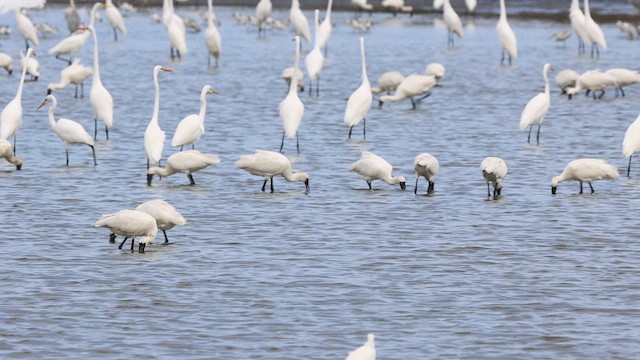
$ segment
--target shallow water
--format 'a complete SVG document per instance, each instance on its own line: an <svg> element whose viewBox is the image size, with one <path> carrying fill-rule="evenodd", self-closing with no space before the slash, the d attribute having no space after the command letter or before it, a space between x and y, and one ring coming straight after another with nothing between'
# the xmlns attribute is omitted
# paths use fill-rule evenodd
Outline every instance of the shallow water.
<svg viewBox="0 0 640 360"><path fill-rule="evenodd" d="M360 85L359 35L343 24L349 14L337 13L318 98L301 94L306 110L300 133L301 154L296 156L292 139L284 144L295 169L311 174L311 193L304 194L304 185L275 179L276 194L261 193L262 180L233 167L237 158L256 149L278 150L282 130L276 107L288 91L279 74L292 63L293 47L290 32L271 31L265 39L258 39L254 30L234 23L231 8L216 8L222 23L223 53L219 70L207 69L203 33L188 35L189 52L182 63L168 61L168 42L161 24L153 24L142 11L126 18L129 34L115 44L107 24L98 24L102 81L115 98L115 124L108 142L100 131L95 169L88 147L72 146L70 167L65 167L64 146L48 126L46 109L34 111L45 95L47 82L57 82L63 64L45 53L62 37L43 38L38 52L43 74L38 82L26 84L23 97L24 125L18 135L17 153L25 161L21 172L1 162L0 283L0 354L5 358L99 358L340 359L365 341L367 332L375 333L379 359L426 358L634 358L640 351L637 325L640 320L640 250L636 212L640 197L640 164L632 167L632 177L594 183L596 194L577 195L578 183L561 183L556 196L550 195L550 179L578 157L600 157L627 171L620 147L626 128L637 116L640 87L626 88L627 98L615 98L612 89L598 102L580 95L571 102L560 96L552 76L552 106L542 129L540 146L526 144L526 133L518 130L519 115L528 100L542 89L542 64L581 71L636 66L638 43L626 41L612 24L603 28L611 47L596 61L576 56L574 36L565 48L552 42L550 35L569 26L539 21L511 21L520 45L520 57L512 67L501 67L494 21L477 19L454 49L446 50L446 32L433 17L395 18L375 14L376 26L365 35L369 76L373 83L383 71L422 72L429 62L441 62L448 68L442 85L413 112L407 101L370 110L365 141L358 126L350 142L342 120L347 97ZM196 149L220 155L222 164L194 174L197 185L192 187L181 173L146 186L142 137L153 106L152 68L157 62L175 70L160 75L161 101L160 124L167 133L166 157L175 151L168 144L181 117L197 111L200 88L208 82L220 93L208 97L207 130ZM142 254L123 251L108 242L108 230L91 227L99 216L161 197L179 209L190 223L170 231L171 246L161 246L161 237ZM346 170L366 149L385 157L407 181L407 191L376 181L371 192L362 178ZM439 158L441 168L432 196L413 196L413 158L420 152L430 152ZM501 199L489 200L479 166L485 156L502 156L510 167ZM74 99L72 87L55 93L59 101L57 115L75 119L94 131L87 83L85 99ZM35 22L47 21L65 30L60 6L32 14ZM0 75L2 107L14 96L18 76ZM3 51L16 55L23 43L16 31L1 42ZM92 41L80 53L84 64L92 62ZM426 193L426 183L421 179L419 192ZM198 16L186 10L180 15Z"/></svg>

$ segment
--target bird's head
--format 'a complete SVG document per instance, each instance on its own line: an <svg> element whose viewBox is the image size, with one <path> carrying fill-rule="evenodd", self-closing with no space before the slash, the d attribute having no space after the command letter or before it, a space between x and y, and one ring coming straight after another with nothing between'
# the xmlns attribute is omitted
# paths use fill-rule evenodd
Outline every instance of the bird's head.
<svg viewBox="0 0 640 360"><path fill-rule="evenodd" d="M23 164L21 159L16 157L16 158L15 162L16 160L15 166L16 164L16 170L20 171L22 167L22 163Z"/></svg>
<svg viewBox="0 0 640 360"><path fill-rule="evenodd" d="M305 189L306 187L305 191L308 193L310 190L309 182L309 178L308 177L305 181L304 179Z"/></svg>
<svg viewBox="0 0 640 360"><path fill-rule="evenodd" d="M401 190L406 190L406 181L404 177L403 176L399 176L398 178Z"/></svg>
<svg viewBox="0 0 640 360"><path fill-rule="evenodd" d="M40 104L36 109L36 111L40 109L46 104L50 101L52 101L56 99L50 94L50 90L48 90L48 94L46 97Z"/></svg>
<svg viewBox="0 0 640 360"><path fill-rule="evenodd" d="M557 176L555 177L553 177L551 181L551 189L552 195L555 195L556 193L557 187L559 183L559 180Z"/></svg>
<svg viewBox="0 0 640 360"><path fill-rule="evenodd" d="M151 186L152 181L153 177L153 174L148 173L147 176L147 185L150 186Z"/></svg>

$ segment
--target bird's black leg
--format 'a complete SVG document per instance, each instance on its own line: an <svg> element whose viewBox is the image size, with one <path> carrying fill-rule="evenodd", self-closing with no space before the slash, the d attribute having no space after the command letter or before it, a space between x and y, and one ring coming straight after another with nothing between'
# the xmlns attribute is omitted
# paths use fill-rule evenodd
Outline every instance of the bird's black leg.
<svg viewBox="0 0 640 360"><path fill-rule="evenodd" d="M319 94L319 78L320 80L319 74L316 81L316 95L318 98Z"/></svg>
<svg viewBox="0 0 640 360"><path fill-rule="evenodd" d="M415 110L416 108L416 103L414 99L412 98L410 98L412 105L412 110Z"/></svg>
<svg viewBox="0 0 640 360"><path fill-rule="evenodd" d="M622 87L619 87L619 89L621 93L622 97L625 97L625 95L624 91Z"/></svg>
<svg viewBox="0 0 640 360"><path fill-rule="evenodd" d="M509 55L509 59L508 57L509 61L509 64L511 67L512 63L512 58L510 53Z"/></svg>
<svg viewBox="0 0 640 360"><path fill-rule="evenodd" d="M539 123L538 126L536 138L538 146L539 144L539 140L541 125L541 123Z"/></svg>
<svg viewBox="0 0 640 360"><path fill-rule="evenodd" d="M77 100L78 96L78 86L76 83L75 88L74 98L76 98Z"/></svg>
<svg viewBox="0 0 640 360"><path fill-rule="evenodd" d="M349 130L349 132L348 139L349 139L351 138L353 126L351 126Z"/></svg>
<svg viewBox="0 0 640 360"><path fill-rule="evenodd" d="M282 151L284 143L285 135L285 131L283 131L282 136L281 146L279 152L282 153Z"/></svg>
<svg viewBox="0 0 640 360"><path fill-rule="evenodd" d="M167 235L165 230L162 230L164 235L165 240L164 244L168 244L169 242Z"/></svg>
<svg viewBox="0 0 640 360"><path fill-rule="evenodd" d="M274 192L273 181L273 177L271 177L270 180L270 192L272 193Z"/></svg>
<svg viewBox="0 0 640 360"><path fill-rule="evenodd" d="M97 166L95 151L95 147L92 145L88 145L91 147L92 151L93 158L94 162L94 166Z"/></svg>
<svg viewBox="0 0 640 360"><path fill-rule="evenodd" d="M502 52L501 61L501 65L503 65L505 56L505 52L503 47Z"/></svg>
<svg viewBox="0 0 640 360"><path fill-rule="evenodd" d="M603 90L602 88L601 93L598 97L598 99L600 99L604 96L605 92L604 88ZM595 95L595 92L594 93Z"/></svg>
<svg viewBox="0 0 640 360"><path fill-rule="evenodd" d="M489 197L491 196L490 187L489 181L488 183L487 181L487 185L488 197Z"/></svg>
<svg viewBox="0 0 640 360"><path fill-rule="evenodd" d="M94 139L97 140L97 117L94 117Z"/></svg>
<svg viewBox="0 0 640 360"><path fill-rule="evenodd" d="M195 148L195 143L192 143L192 150L196 149Z"/></svg>
<svg viewBox="0 0 640 360"><path fill-rule="evenodd" d="M68 168L69 164L69 155L68 148L65 149L66 155L66 165Z"/></svg>
<svg viewBox="0 0 640 360"><path fill-rule="evenodd" d="M170 57L172 61L175 57L174 52L174 48L172 47L170 47Z"/></svg>
<svg viewBox="0 0 640 360"><path fill-rule="evenodd" d="M147 157L147 171L150 167L150 161Z"/></svg>
<svg viewBox="0 0 640 360"><path fill-rule="evenodd" d="M184 151L183 150L184 145L183 144L180 148L180 151Z"/></svg>
<svg viewBox="0 0 640 360"><path fill-rule="evenodd" d="M211 60L211 56L209 53L207 56L208 67L211 67L210 60Z"/></svg>
<svg viewBox="0 0 640 360"><path fill-rule="evenodd" d="M128 238L129 237L125 237L123 241L122 241L118 247L119 249L123 249L122 248L124 244Z"/></svg>
<svg viewBox="0 0 640 360"><path fill-rule="evenodd" d="M529 130L527 143L530 143L530 138L533 125L534 124L530 125L530 129Z"/></svg>
<svg viewBox="0 0 640 360"><path fill-rule="evenodd" d="M299 146L299 139L298 132L296 132L296 146L298 155L300 153Z"/></svg>
<svg viewBox="0 0 640 360"><path fill-rule="evenodd" d="M630 170L632 155L629 157L629 161L627 173L627 177L630 177Z"/></svg>
<svg viewBox="0 0 640 360"><path fill-rule="evenodd" d="M592 195L595 191L592 186L591 182L588 182L588 183L590 187Z"/></svg>
<svg viewBox="0 0 640 360"><path fill-rule="evenodd" d="M265 179L262 187L262 191L265 192L266 185L268 180L266 179Z"/></svg>
<svg viewBox="0 0 640 360"><path fill-rule="evenodd" d="M109 133L107 125L105 123L105 128L106 140L109 140Z"/></svg>
<svg viewBox="0 0 640 360"><path fill-rule="evenodd" d="M429 182L428 192L426 193L430 194L430 193L434 192L435 182Z"/></svg>
<svg viewBox="0 0 640 360"><path fill-rule="evenodd" d="M135 238L132 238L131 245L131 252L134 252L134 248Z"/></svg>
<svg viewBox="0 0 640 360"><path fill-rule="evenodd" d="M366 139L366 117L364 117L363 120L363 139Z"/></svg>
<svg viewBox="0 0 640 360"><path fill-rule="evenodd" d="M82 83L84 82L80 83L81 93L81 98L84 98L84 83Z"/></svg>
<svg viewBox="0 0 640 360"><path fill-rule="evenodd" d="M419 178L420 177L416 176L416 181L415 183L414 194L418 195L417 194L418 182Z"/></svg>
<svg viewBox="0 0 640 360"><path fill-rule="evenodd" d="M583 182L581 181L579 181L580 185L580 190L579 194L583 194Z"/></svg>
<svg viewBox="0 0 640 360"><path fill-rule="evenodd" d="M372 190L372 182L369 180L367 180L367 183L369 187L369 190Z"/></svg>
<svg viewBox="0 0 640 360"><path fill-rule="evenodd" d="M190 185L196 185L196 184L193 178L192 174L187 174L190 181Z"/></svg>
<svg viewBox="0 0 640 360"><path fill-rule="evenodd" d="M423 100L431 95L431 92L429 91L427 91L423 96L415 100L418 102Z"/></svg>

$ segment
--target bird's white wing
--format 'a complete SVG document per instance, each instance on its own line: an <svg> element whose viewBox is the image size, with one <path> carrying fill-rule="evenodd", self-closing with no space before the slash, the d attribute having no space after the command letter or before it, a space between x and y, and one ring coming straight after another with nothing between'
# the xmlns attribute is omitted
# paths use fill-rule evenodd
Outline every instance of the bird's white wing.
<svg viewBox="0 0 640 360"><path fill-rule="evenodd" d="M46 0L0 0L0 14L4 14L11 11L15 10L17 8L30 8L43 6Z"/></svg>

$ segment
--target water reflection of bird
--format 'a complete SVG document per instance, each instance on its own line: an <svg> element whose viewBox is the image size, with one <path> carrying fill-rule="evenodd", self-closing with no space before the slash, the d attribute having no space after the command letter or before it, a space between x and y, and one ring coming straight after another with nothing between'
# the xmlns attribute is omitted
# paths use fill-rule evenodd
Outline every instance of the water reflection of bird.
<svg viewBox="0 0 640 360"><path fill-rule="evenodd" d="M606 163L603 159L587 158L574 160L568 163L560 175L553 177L551 182L552 194L555 194L559 183L570 180L580 181L580 194L583 194L583 182L587 182L591 190L591 194L595 192L591 183L596 180L614 180L618 178L619 174L617 168L613 165Z"/></svg>

